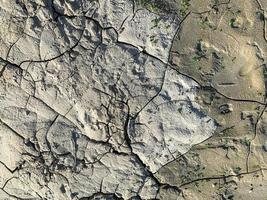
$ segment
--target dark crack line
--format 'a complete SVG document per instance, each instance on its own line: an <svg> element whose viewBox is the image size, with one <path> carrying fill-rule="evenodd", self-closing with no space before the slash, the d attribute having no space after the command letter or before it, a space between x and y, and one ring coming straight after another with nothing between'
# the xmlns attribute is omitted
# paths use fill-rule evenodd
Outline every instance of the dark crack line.
<svg viewBox="0 0 267 200"><path fill-rule="evenodd" d="M132 118L130 119L135 121L139 114L153 101L161 92L164 85L166 74L168 70L168 66L166 66L162 79L162 81L159 89L157 93L151 98L149 100L133 117L130 117Z"/></svg>
<svg viewBox="0 0 267 200"><path fill-rule="evenodd" d="M124 134L124 138L128 147L129 147L130 151L133 152L133 150L131 144L131 140L129 134L128 130L129 132L130 117L130 108L128 104L127 105L127 109L128 107L127 111L128 111L126 119L124 126L124 132L123 130ZM139 156L138 159L140 159Z"/></svg>
<svg viewBox="0 0 267 200"><path fill-rule="evenodd" d="M100 195L105 196L110 196L113 198L111 199L118 200L122 200L124 199L120 197L115 193L105 193L101 191L98 192L94 193L91 195L91 196L79 198L79 200L93 200L98 196Z"/></svg>
<svg viewBox="0 0 267 200"><path fill-rule="evenodd" d="M261 0L255 0L259 7L259 8L261 11L263 15L263 37L266 43L267 43L267 39L266 26L267 25L266 22L265 10L264 10L262 5L260 1Z"/></svg>
<svg viewBox="0 0 267 200"><path fill-rule="evenodd" d="M8 64L6 63L2 68L0 71L0 78L3 76L4 72L5 71Z"/></svg>
<svg viewBox="0 0 267 200"><path fill-rule="evenodd" d="M71 52L74 48L78 46L80 42L83 37L85 29L85 26L84 28L81 32L81 35L77 42L71 47L60 54L54 57L49 59L39 60L27 60L23 61L18 65L20 66L25 63L29 63L27 62L34 63L40 63L49 62L57 59L63 56L67 53Z"/></svg>
<svg viewBox="0 0 267 200"><path fill-rule="evenodd" d="M11 181L13 179L17 179L19 177L14 177L16 176L12 177L6 180L4 184L0 189L4 190L9 181Z"/></svg>
<svg viewBox="0 0 267 200"><path fill-rule="evenodd" d="M12 174L13 174L17 171L21 169L23 164L25 163L25 161L18 166L14 169L13 170L8 167L4 162L0 161L0 165L1 164Z"/></svg>
<svg viewBox="0 0 267 200"><path fill-rule="evenodd" d="M52 149L50 143L48 139L48 134L51 128L56 122L59 116L59 113L53 120L50 124L48 128L47 129L45 136L45 140L47 144L47 146L50 151L51 153L52 151Z"/></svg>
<svg viewBox="0 0 267 200"><path fill-rule="evenodd" d="M18 200L36 200L36 198L22 198L15 195L9 193L5 190L0 188L1 190L9 196Z"/></svg>
<svg viewBox="0 0 267 200"><path fill-rule="evenodd" d="M174 42L177 37L177 36L181 30L182 26L182 25L189 16L190 16L191 12L190 10L183 18L180 22L175 33L173 38L171 42L171 46L168 53L168 63L170 62L171 58L171 52L173 48Z"/></svg>
<svg viewBox="0 0 267 200"><path fill-rule="evenodd" d="M9 48L5 60L8 60L8 57L9 57L10 52L14 45L22 38L22 36L17 39ZM24 32L24 31L23 31ZM24 34L25 34L25 33Z"/></svg>
<svg viewBox="0 0 267 200"><path fill-rule="evenodd" d="M25 138L11 127L6 123L0 119L0 123L4 124L3 125L14 133L15 133L15 135L22 139L24 142L25 140Z"/></svg>

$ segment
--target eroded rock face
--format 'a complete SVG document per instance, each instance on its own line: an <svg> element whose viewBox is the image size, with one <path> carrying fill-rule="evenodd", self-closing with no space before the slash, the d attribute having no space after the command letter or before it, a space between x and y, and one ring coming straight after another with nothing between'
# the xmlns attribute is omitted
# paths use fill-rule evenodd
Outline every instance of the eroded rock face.
<svg viewBox="0 0 267 200"><path fill-rule="evenodd" d="M173 38L179 27L180 18L171 14L159 15L144 9L135 10L134 1L107 0L95 1L2 1L0 3L0 15L2 23L0 55L1 59L0 88L0 162L1 184L0 199L22 198L27 199L82 199L87 198L104 199L129 198L156 199L162 184L153 176L160 168L186 152L194 145L210 137L216 128L214 121L203 113L199 105L194 102L197 85L194 81L181 75L169 65L168 60Z"/></svg>

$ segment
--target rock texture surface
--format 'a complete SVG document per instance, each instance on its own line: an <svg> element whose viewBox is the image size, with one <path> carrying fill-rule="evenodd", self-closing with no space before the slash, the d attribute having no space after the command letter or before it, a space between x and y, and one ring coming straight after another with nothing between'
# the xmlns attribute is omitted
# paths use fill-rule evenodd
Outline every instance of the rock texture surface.
<svg viewBox="0 0 267 200"><path fill-rule="evenodd" d="M190 0L4 0L0 1L0 200L39 200L140 199L187 199L194 200L267 199L267 180L263 176L267 168L266 156L267 146L267 133L266 93L267 67L266 63L267 39L266 20L267 4L262 0L238 0L234 1L210 0L196 1Z"/></svg>
<svg viewBox="0 0 267 200"><path fill-rule="evenodd" d="M53 200L82 199L156 199L162 186L171 187L155 178L154 174L162 167L188 151L195 144L200 143L211 136L216 128L215 122L202 111L200 105L195 102L197 83L177 72L168 62L173 39L180 26L181 18L171 13L163 15L151 12L145 8L137 9L134 1L109 0L89 1L66 1L0 0L1 33L0 40L1 73L0 78L0 186L0 199L49 199Z"/></svg>

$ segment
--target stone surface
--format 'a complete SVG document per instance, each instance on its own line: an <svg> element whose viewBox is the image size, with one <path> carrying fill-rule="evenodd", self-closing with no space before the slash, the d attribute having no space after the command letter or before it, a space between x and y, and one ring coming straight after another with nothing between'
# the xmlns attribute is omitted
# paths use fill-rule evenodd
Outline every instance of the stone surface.
<svg viewBox="0 0 267 200"><path fill-rule="evenodd" d="M162 0L79 0L0 0L0 199L68 200L109 199L230 199L235 195L240 199L249 186L248 181L256 182L257 178L244 181L236 179L241 175L256 176L260 170L264 171L266 151L266 113L264 77L265 55L264 38L258 34L264 19L256 18L252 13L264 12L265 5L258 1L256 6L247 0L239 12L237 3L217 1ZM197 184L202 180L225 180L222 187L201 182L201 190ZM234 184L240 186L234 193ZM257 34L251 33L254 25ZM257 191L264 191L259 184ZM265 179L260 184L265 185Z"/></svg>
<svg viewBox="0 0 267 200"><path fill-rule="evenodd" d="M1 30L1 90L0 107L1 126L0 133L2 174L6 170L17 174L3 176L1 198L14 197L25 199L80 199L89 197L101 199L105 196L127 199L133 198L154 199L158 194L161 185L153 174L163 166L189 150L192 145L199 143L211 136L216 128L214 121L203 113L199 105L193 102L196 95L197 84L169 67L168 60L173 39L179 27L179 16L172 14L159 15L144 9L135 10L135 1L104 0L98 1L29 1L1 1L1 20L3 24Z"/></svg>

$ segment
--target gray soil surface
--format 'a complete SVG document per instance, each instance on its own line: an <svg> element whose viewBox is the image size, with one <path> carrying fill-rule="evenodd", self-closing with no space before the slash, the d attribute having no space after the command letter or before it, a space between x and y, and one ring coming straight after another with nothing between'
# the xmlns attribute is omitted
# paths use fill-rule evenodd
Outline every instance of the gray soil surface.
<svg viewBox="0 0 267 200"><path fill-rule="evenodd" d="M266 94L267 66L266 62L267 42L266 18L267 2L262 0L82 0L0 0L0 200L67 200L112 199L209 200L267 200L267 129Z"/></svg>

